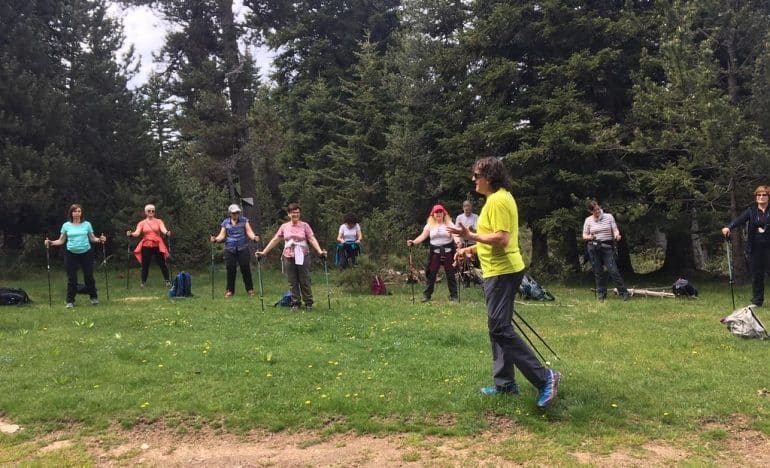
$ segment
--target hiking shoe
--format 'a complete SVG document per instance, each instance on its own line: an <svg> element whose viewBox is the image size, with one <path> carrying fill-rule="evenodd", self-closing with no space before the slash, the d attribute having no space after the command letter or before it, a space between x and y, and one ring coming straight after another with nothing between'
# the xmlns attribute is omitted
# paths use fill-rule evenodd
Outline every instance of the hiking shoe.
<svg viewBox="0 0 770 468"><path fill-rule="evenodd" d="M624 301L629 301L631 296L630 297L630 293L627 291L622 294L623 300Z"/></svg>
<svg viewBox="0 0 770 468"><path fill-rule="evenodd" d="M145 288L146 286L147 285L143 282L140 283L140 288Z"/></svg>
<svg viewBox="0 0 770 468"><path fill-rule="evenodd" d="M68 302L67 304L66 302L65 308L69 309L73 309L74 307L74 303L72 302Z"/></svg>
<svg viewBox="0 0 770 468"><path fill-rule="evenodd" d="M255 297L255 291L253 289L249 289L247 292L248 295L253 297L254 295Z"/></svg>
<svg viewBox="0 0 770 468"><path fill-rule="evenodd" d="M430 297L424 296L423 297L421 300L422 303L425 303L430 301L431 300Z"/></svg>
<svg viewBox="0 0 770 468"><path fill-rule="evenodd" d="M91 298L90 301L92 305L98 305L99 303L99 302L98 298Z"/></svg>
<svg viewBox="0 0 770 468"><path fill-rule="evenodd" d="M227 289L224 295L225 298L229 298L233 296L233 292Z"/></svg>
<svg viewBox="0 0 770 468"><path fill-rule="evenodd" d="M294 312L298 311L299 310L299 306L295 304L296 305L291 305L290 310Z"/></svg>
<svg viewBox="0 0 770 468"><path fill-rule="evenodd" d="M480 392L485 395L495 395L499 394L518 395L519 391L518 385L516 383L512 383L505 386L500 386L496 385L487 387L481 387Z"/></svg>
<svg viewBox="0 0 770 468"><path fill-rule="evenodd" d="M167 280L165 282L165 286L169 288L173 285L172 284L171 281Z"/></svg>
<svg viewBox="0 0 770 468"><path fill-rule="evenodd" d="M313 304L306 304L305 307L305 309L309 311L313 309Z"/></svg>
<svg viewBox="0 0 770 468"><path fill-rule="evenodd" d="M555 399L557 395L557 391L560 379L560 373L552 370L553 369L546 369L547 374L546 378L546 382L540 390L537 402L537 408L543 410L547 408Z"/></svg>
<svg viewBox="0 0 770 468"><path fill-rule="evenodd" d="M457 297L450 297L450 302L455 302L455 303L459 302L459 298Z"/></svg>

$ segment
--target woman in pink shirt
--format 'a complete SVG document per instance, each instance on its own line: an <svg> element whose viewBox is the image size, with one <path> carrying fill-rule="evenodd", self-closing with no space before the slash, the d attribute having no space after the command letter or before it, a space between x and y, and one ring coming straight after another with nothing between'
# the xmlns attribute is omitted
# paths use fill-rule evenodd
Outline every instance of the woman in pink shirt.
<svg viewBox="0 0 770 468"><path fill-rule="evenodd" d="M169 256L169 252L162 238L162 234L170 238L171 233L166 227L164 223L161 219L155 217L155 206L151 204L147 204L144 209L146 218L139 222L136 228L133 232L129 230L125 234L130 237L137 237L142 236L134 251L135 258L141 265L141 288L145 287L148 275L149 265L154 257L160 267L167 287L170 287L169 271L166 262Z"/></svg>
<svg viewBox="0 0 770 468"><path fill-rule="evenodd" d="M325 257L328 252L321 248L309 224L300 220L300 206L296 203L288 203L287 210L289 221L281 225L274 236L262 251L256 252L257 257L263 257L277 245L283 239L285 243L282 255L283 268L287 275L292 297L291 308L296 311L304 300L306 310L311 310L313 306L313 299L311 285L309 252L311 245L320 256Z"/></svg>

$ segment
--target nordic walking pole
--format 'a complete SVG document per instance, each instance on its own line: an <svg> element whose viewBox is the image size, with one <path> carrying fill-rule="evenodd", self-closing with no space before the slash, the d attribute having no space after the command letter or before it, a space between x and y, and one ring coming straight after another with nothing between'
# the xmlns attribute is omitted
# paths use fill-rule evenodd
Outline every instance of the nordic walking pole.
<svg viewBox="0 0 770 468"><path fill-rule="evenodd" d="M323 255L323 260L325 275L327 291L327 297L328 307L330 311L331 309L331 292L329 284L329 278L327 262L327 255Z"/></svg>
<svg viewBox="0 0 770 468"><path fill-rule="evenodd" d="M211 295L212 301L214 298L214 248L214 244L215 243L211 242L211 265L210 269L211 287Z"/></svg>
<svg viewBox="0 0 770 468"><path fill-rule="evenodd" d="M547 348L547 349L551 351L556 358L560 360L559 356L538 333L523 317L514 310L514 315L518 317L540 340Z"/></svg>
<svg viewBox="0 0 770 468"><path fill-rule="evenodd" d="M47 273L48 288L49 309L52 307L51 281L50 274L50 249L48 244L45 245L46 250ZM46 231L45 235L45 239L48 240L47 233Z"/></svg>
<svg viewBox="0 0 770 468"><path fill-rule="evenodd" d="M412 304L416 303L415 302L415 294L414 285L416 281L415 274L414 276L415 268L414 270L412 251L412 247L410 244L409 249L409 262L408 269L409 267L408 279L409 283L410 281L411 288Z"/></svg>
<svg viewBox="0 0 770 468"><path fill-rule="evenodd" d="M103 260L102 265L103 265L105 284L106 296L108 300L110 299L109 294L109 289L108 276L107 267L106 246L106 242L102 240L102 246ZM100 234L103 238L104 233Z"/></svg>
<svg viewBox="0 0 770 468"><path fill-rule="evenodd" d="M257 252L256 258L257 256L257 268L258 274L259 290L259 294L261 305L261 309L263 313L265 309L264 306L264 291L262 275L261 264L261 258ZM258 250L261 251L261 249L258 243Z"/></svg>
<svg viewBox="0 0 770 468"><path fill-rule="evenodd" d="M727 257L729 280L730 288L733 310L735 310L734 285L735 281L734 277L734 273L732 265L732 259L731 238L729 235L725 237L725 244Z"/></svg>
<svg viewBox="0 0 770 468"><path fill-rule="evenodd" d="M172 263L172 243L171 238L170 231L167 231L167 237L168 247L167 245L168 253L168 262L169 278L173 278L171 263Z"/></svg>
<svg viewBox="0 0 770 468"><path fill-rule="evenodd" d="M529 344L532 348L537 354L543 362L547 362L547 360L537 348L529 337L524 331L521 327L516 321L512 319L512 322Z"/></svg>
<svg viewBox="0 0 770 468"><path fill-rule="evenodd" d="M130 272L130 258L131 254L130 243L130 227L128 231L127 229L127 245L126 268L126 290L128 291L130 288L129 278Z"/></svg>

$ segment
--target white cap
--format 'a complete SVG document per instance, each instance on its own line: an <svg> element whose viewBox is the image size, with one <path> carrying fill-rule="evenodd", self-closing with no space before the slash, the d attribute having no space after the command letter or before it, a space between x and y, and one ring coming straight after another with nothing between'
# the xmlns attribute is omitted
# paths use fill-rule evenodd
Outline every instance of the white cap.
<svg viewBox="0 0 770 468"><path fill-rule="evenodd" d="M231 204L228 208L228 213L240 213L241 211L241 209L238 204Z"/></svg>

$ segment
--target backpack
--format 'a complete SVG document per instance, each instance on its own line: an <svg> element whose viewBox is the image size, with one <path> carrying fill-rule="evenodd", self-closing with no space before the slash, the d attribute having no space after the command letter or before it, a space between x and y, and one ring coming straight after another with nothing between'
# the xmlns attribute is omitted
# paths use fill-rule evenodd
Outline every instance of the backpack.
<svg viewBox="0 0 770 468"><path fill-rule="evenodd" d="M2 287L4 288L0 288L0 305L20 305L25 304L31 302L31 301L27 293L23 289L15 288L6 288Z"/></svg>
<svg viewBox="0 0 770 468"><path fill-rule="evenodd" d="M746 338L757 338L761 340L768 338L768 334L766 330L754 313L752 307L745 307L735 311L728 316L720 320L721 323L725 324L730 332L738 336Z"/></svg>
<svg viewBox="0 0 770 468"><path fill-rule="evenodd" d="M371 293L374 295L385 295L387 294L385 285L382 279L379 275L375 275L372 280L370 287Z"/></svg>
<svg viewBox="0 0 770 468"><path fill-rule="evenodd" d="M554 301L555 297L536 282L529 274L525 273L523 276L522 281L519 287L519 294L525 299L541 301Z"/></svg>
<svg viewBox="0 0 770 468"><path fill-rule="evenodd" d="M291 291L287 290L282 296L274 305L274 307L279 306L279 305L283 307L288 307L290 306L292 302L292 298Z"/></svg>
<svg viewBox="0 0 770 468"><path fill-rule="evenodd" d="M189 273L182 271L176 275L172 283L172 287L169 291L169 295L171 298L176 297L189 297L193 296L191 289L191 276Z"/></svg>
<svg viewBox="0 0 770 468"><path fill-rule="evenodd" d="M679 278L672 286L672 291L675 296L680 296L688 298L694 298L698 296L698 292L696 288L687 280L683 278Z"/></svg>

